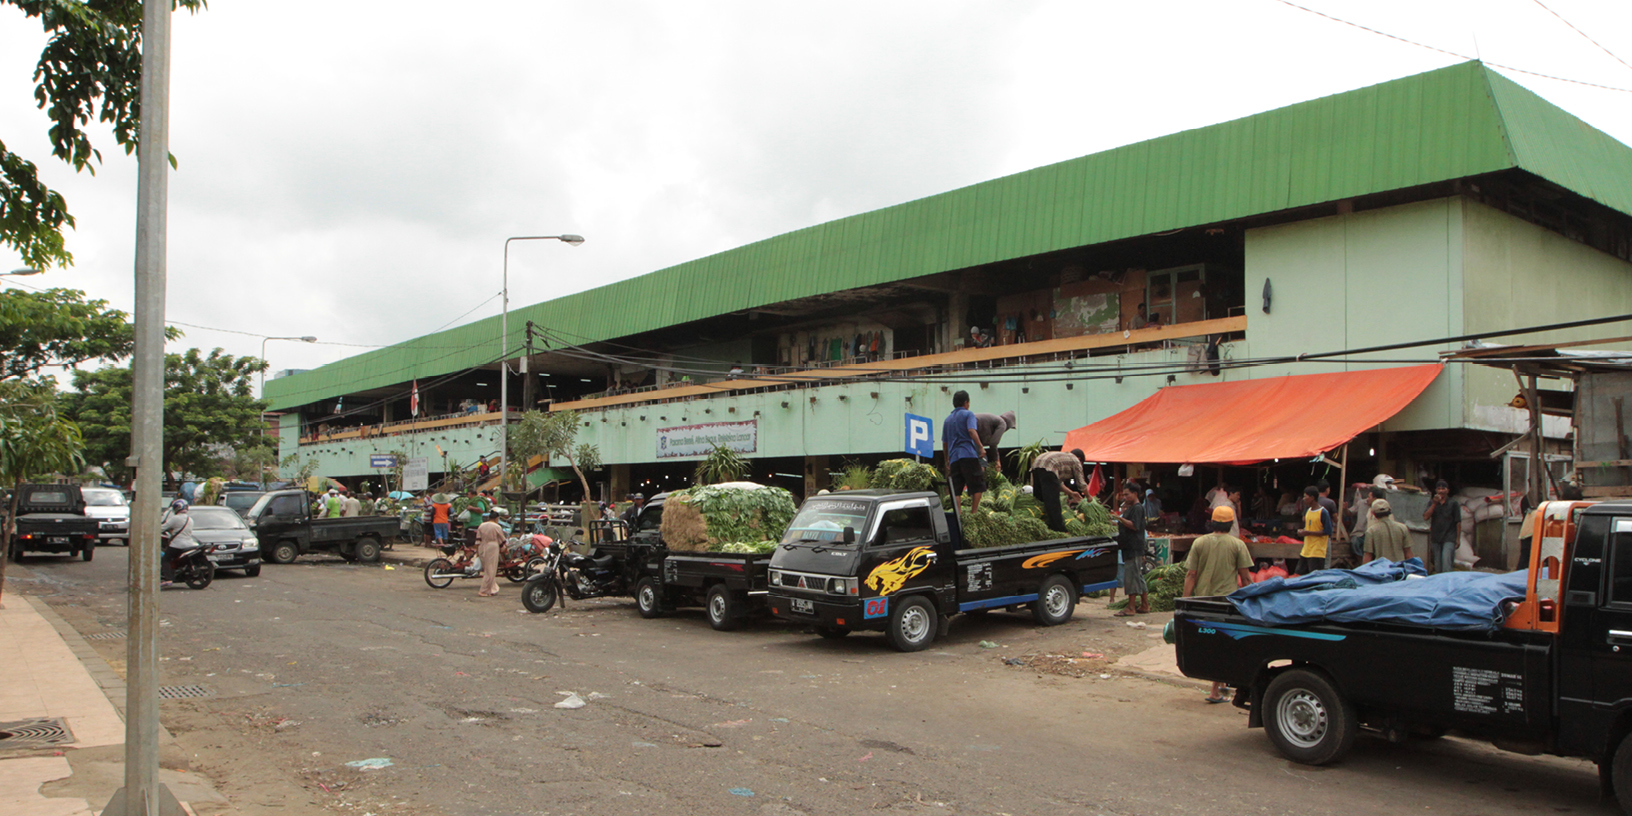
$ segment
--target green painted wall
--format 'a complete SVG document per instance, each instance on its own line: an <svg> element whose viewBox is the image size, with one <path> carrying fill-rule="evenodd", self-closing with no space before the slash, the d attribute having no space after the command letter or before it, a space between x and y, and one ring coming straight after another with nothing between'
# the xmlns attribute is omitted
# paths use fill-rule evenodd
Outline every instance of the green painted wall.
<svg viewBox="0 0 1632 816"><path fill-rule="evenodd" d="M1464 223L1463 249L1466 285L1461 294L1468 333L1632 313L1632 264L1500 211L1470 200L1461 204ZM1523 413L1505 406L1519 390L1512 374L1492 368L1468 367L1465 406L1468 427L1520 433L1526 421ZM1598 326L1498 339L1503 344L1546 343L1627 335L1625 324ZM1588 348L1625 348L1627 344ZM1556 382L1543 387L1566 387Z"/></svg>

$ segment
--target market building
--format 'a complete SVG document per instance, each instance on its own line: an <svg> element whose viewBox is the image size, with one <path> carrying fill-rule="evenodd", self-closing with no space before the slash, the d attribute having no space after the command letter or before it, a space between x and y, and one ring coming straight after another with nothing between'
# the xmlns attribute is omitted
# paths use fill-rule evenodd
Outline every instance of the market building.
<svg viewBox="0 0 1632 816"><path fill-rule="evenodd" d="M774 237L688 263L510 311L509 414L499 411L499 318L482 320L267 382L269 409L281 412L281 454L315 458L319 473L349 481L373 477L369 456L394 452L464 466L496 455L501 418L529 408L580 411L580 440L597 446L604 465L592 478L603 495L682 486L709 444L730 444L753 463L754 476L802 493L822 487L846 464L903 455L907 414L931 418L935 436L955 390L969 390L976 412L1015 412L1019 420L1002 445L1061 444L1068 432L1121 413L1169 387L1369 371L1435 362L1469 337L1632 312L1632 150L1475 61L1054 164ZM1504 371L1452 363L1374 425L1342 428L1348 482L1382 473L1506 489L1510 460L1489 455L1528 429L1528 413L1510 406L1518 387ZM1271 463L1231 477L1270 490L1317 475L1309 461ZM1607 324L1512 336L1500 342L1562 342L1625 335L1625 325ZM1168 474L1180 466L1221 464L1180 460L1117 463L1118 472ZM1366 401L1361 380L1337 377L1323 386ZM1562 452L1569 422L1560 420L1543 429ZM1251 415L1254 406L1221 402L1216 409ZM534 471L538 481L556 477L556 461Z"/></svg>

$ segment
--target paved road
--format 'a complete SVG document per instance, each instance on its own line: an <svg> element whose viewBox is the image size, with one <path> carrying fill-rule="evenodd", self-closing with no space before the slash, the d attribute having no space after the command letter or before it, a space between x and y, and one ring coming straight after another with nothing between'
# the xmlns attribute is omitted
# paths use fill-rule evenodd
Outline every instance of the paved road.
<svg viewBox="0 0 1632 816"><path fill-rule="evenodd" d="M1151 644L1089 600L1067 626L1041 630L1023 616L998 614L955 623L951 638L926 653L896 654L874 635L828 642L770 622L736 633L713 633L697 611L646 622L625 601L574 603L563 614L525 615L512 585L498 599L477 599L475 580L432 591L410 566L349 565L336 560L270 566L255 580L227 574L206 591L168 590L162 595L164 683L205 685L214 697L164 703L163 720L182 744L192 769L209 775L242 813L575 814L854 814L858 813L1103 814L1615 813L1596 801L1596 771L1586 762L1516 756L1456 738L1398 746L1367 737L1341 766L1318 770L1288 763L1229 706L1204 706L1195 688L1114 674L1110 680L1041 674L1004 664L1002 655L1131 651ZM92 564L35 559L11 587L43 596L86 635L123 627L125 550L103 547ZM388 757L390 768L357 771L344 762ZM555 709L567 690L588 700L582 710ZM124 654L118 641L97 641L116 662Z"/></svg>

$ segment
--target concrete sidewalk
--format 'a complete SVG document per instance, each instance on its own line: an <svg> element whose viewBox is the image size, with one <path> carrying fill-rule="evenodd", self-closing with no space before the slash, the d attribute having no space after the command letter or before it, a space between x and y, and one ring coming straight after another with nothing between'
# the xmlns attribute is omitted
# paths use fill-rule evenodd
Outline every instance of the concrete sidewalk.
<svg viewBox="0 0 1632 816"><path fill-rule="evenodd" d="M0 734L0 813L9 816L96 816L122 782L121 750L126 727L120 711L125 696L125 682L73 628L40 599L6 591L0 609L0 733L33 720L61 720L67 733L46 742L27 743L11 748ZM185 802L210 801L212 812L224 812L225 800L191 774L185 779L161 769L161 781ZM76 776L77 767L96 765L96 772ZM173 741L168 733L160 732L161 743Z"/></svg>

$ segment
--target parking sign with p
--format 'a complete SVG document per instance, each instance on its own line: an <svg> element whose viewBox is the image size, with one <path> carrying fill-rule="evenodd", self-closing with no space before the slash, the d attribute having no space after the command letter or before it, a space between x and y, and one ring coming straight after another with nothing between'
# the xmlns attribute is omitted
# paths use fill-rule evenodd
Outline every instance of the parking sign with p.
<svg viewBox="0 0 1632 816"><path fill-rule="evenodd" d="M910 454L926 458L932 457L934 453L934 444L932 434L933 423L929 418L908 413L905 416L905 451Z"/></svg>

